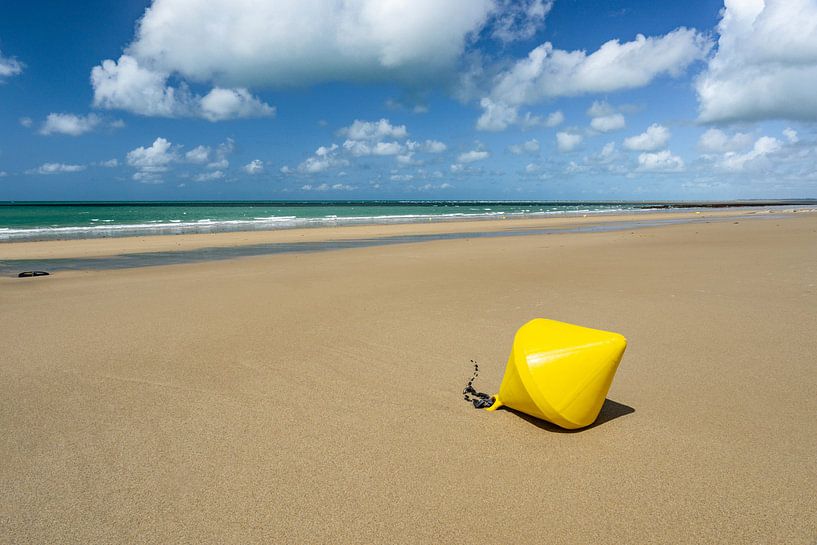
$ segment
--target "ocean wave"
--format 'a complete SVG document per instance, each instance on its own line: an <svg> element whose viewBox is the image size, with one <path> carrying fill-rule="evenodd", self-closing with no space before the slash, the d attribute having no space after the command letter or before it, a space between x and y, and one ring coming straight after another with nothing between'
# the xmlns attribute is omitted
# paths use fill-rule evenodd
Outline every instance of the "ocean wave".
<svg viewBox="0 0 817 545"><path fill-rule="evenodd" d="M496 219L500 217L515 218L574 215L599 215L626 212L648 211L648 208L617 207L600 209L578 208L542 210L536 211L529 209L514 211L485 210L478 212L454 212L439 214L406 214L350 216L327 215L322 217L266 216L241 219L216 220L209 218L187 221L179 219L161 220L147 220L143 222L118 224L109 219L101 220L95 217L92 224L79 226L58 226L23 228L0 228L0 242L93 238L205 233L239 231L270 230L317 227L330 227L347 225L394 224Z"/></svg>

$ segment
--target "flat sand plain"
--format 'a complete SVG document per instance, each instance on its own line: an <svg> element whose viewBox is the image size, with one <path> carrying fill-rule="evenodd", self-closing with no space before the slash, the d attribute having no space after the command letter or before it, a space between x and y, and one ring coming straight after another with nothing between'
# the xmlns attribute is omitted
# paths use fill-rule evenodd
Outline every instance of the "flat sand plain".
<svg viewBox="0 0 817 545"><path fill-rule="evenodd" d="M29 279L0 278L0 543L635 543L815 544L817 532L817 213L736 215L711 213L712 222L602 232L463 239L120 270L76 271ZM461 400L472 357L480 362L479 390L497 391L515 329L536 316L621 332L630 343L597 425L571 434L509 411L479 412ZM188 243L180 237L10 244L0 246L0 259L98 255L178 244L235 244L248 237L380 236L419 226L367 227L352 230L202 235ZM434 224L421 229L467 229L466 224Z"/></svg>

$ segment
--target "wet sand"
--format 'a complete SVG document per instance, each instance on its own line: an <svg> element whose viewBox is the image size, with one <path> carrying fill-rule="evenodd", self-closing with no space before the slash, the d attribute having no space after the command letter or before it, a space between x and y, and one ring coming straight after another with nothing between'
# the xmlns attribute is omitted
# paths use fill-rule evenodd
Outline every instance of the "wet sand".
<svg viewBox="0 0 817 545"><path fill-rule="evenodd" d="M0 278L0 430L0 543L473 543L815 543L817 534L817 262L817 213L776 217L719 217L718 221L607 232L450 240L121 270L74 271L33 279ZM572 434L507 411L492 413L471 409L459 395L477 359L482 370L477 389L497 390L514 331L527 320L540 316L621 332L630 342L598 425ZM139 241L132 239L11 244L0 247L1 259L105 255L174 244L237 244L240 237L381 237L383 228L368 226L320 232L232 233ZM421 229L465 229L465 224L434 224Z"/></svg>

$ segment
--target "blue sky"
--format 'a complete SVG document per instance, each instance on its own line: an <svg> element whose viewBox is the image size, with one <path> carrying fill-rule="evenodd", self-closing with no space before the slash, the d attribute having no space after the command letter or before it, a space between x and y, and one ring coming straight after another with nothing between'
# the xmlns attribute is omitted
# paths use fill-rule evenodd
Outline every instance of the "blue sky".
<svg viewBox="0 0 817 545"><path fill-rule="evenodd" d="M153 2L14 3L3 7L0 31L0 200L227 199L704 199L817 197L817 2L813 0L746 0L678 2L545 0L415 0L280 0L262 3L245 0L157 0Z"/></svg>

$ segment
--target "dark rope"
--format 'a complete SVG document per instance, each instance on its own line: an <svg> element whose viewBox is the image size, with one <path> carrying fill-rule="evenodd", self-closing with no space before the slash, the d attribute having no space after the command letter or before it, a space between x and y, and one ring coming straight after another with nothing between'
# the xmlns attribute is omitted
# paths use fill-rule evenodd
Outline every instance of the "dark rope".
<svg viewBox="0 0 817 545"><path fill-rule="evenodd" d="M463 391L464 400L473 404L475 408L480 409L490 407L494 402L494 397L486 393L476 391L473 386L473 383L478 376L479 370L477 362L473 360L469 360L474 364L474 372Z"/></svg>

